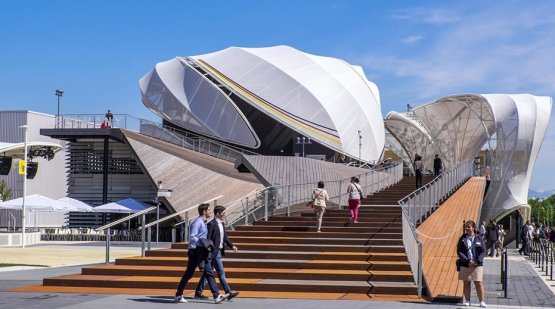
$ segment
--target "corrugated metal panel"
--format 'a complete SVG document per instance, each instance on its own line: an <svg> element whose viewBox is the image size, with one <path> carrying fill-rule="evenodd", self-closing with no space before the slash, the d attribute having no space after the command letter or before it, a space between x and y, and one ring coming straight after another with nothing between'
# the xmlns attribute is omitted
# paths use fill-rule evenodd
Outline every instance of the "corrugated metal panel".
<svg viewBox="0 0 555 309"><path fill-rule="evenodd" d="M2 111L0 114L0 142L17 143L24 142L24 130L18 127L27 124L28 126L28 141L42 141L60 144L64 147L62 151L58 152L54 158L49 161L42 158L36 158L32 161L39 162L38 172L34 179L27 181L27 194L39 194L57 199L66 196L67 190L66 179L65 156L65 142L40 135L40 128L53 128L55 123L55 116L28 111ZM12 170L8 176L0 176L0 179L5 179L12 191L12 198L17 198L23 196L23 177L18 174L16 168L19 160L14 160Z"/></svg>

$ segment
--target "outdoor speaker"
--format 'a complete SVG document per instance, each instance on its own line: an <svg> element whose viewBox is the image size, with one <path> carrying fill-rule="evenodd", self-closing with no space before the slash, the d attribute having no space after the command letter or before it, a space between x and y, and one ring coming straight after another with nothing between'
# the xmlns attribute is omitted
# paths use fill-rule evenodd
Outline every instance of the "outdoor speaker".
<svg viewBox="0 0 555 309"><path fill-rule="evenodd" d="M26 178L29 179L34 179L34 178L36 175L38 168L38 162L27 162L27 174Z"/></svg>
<svg viewBox="0 0 555 309"><path fill-rule="evenodd" d="M0 175L8 175L11 169L12 161L12 157L0 157Z"/></svg>

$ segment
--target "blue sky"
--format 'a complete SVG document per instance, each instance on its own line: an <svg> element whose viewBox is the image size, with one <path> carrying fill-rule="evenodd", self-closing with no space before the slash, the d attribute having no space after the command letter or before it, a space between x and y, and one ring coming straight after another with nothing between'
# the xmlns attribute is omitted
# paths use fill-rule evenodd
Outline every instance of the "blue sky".
<svg viewBox="0 0 555 309"><path fill-rule="evenodd" d="M555 11L552 1L333 1L326 0L234 1L141 1L137 0L99 1L48 1L0 0L0 110L26 109L52 114L56 114L57 102L54 90L61 87L65 92L60 104L61 113L103 114L109 107L115 113L122 113L153 120L157 120L141 103L137 81L157 63L179 56L204 54L231 46L261 47L285 44L309 53L340 58L363 67L368 78L377 84L380 90L383 116L392 110L405 111L407 103L416 107L447 95L465 93L527 93L551 96L555 95ZM555 128L551 124L535 168L531 185L533 189L555 189L555 184L550 176L555 174L555 166L550 159L555 151Z"/></svg>

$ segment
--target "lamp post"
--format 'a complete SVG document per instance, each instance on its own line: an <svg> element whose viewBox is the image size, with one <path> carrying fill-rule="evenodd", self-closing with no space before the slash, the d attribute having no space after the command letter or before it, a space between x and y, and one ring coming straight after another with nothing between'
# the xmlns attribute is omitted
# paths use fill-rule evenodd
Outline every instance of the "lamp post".
<svg viewBox="0 0 555 309"><path fill-rule="evenodd" d="M57 102L57 106L56 127L58 127L58 123L60 111L60 97L63 96L64 91L60 89L56 89L55 91L55 95L58 97Z"/></svg>
<svg viewBox="0 0 555 309"><path fill-rule="evenodd" d="M303 136L301 137L297 137L297 141L296 144L301 144L302 146L302 157L305 157L305 144L311 144L311 139L308 137Z"/></svg>
<svg viewBox="0 0 555 309"><path fill-rule="evenodd" d="M23 159L25 163L24 165L23 186L22 210L21 221L22 221L21 244L22 248L26 247L25 246L25 240L26 218L26 197L27 163L27 157L28 153L27 144L27 139L28 133L27 131L28 127L27 125L23 125L18 128L20 128L24 129L24 157Z"/></svg>
<svg viewBox="0 0 555 309"><path fill-rule="evenodd" d="M359 163L361 166L361 153L362 143L362 139L361 130L358 130L359 140Z"/></svg>

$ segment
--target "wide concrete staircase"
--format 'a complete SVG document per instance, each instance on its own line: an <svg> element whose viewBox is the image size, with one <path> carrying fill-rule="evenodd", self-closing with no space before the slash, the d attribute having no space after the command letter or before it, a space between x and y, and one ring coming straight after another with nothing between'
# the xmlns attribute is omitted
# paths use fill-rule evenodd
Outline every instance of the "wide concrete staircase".
<svg viewBox="0 0 555 309"><path fill-rule="evenodd" d="M270 217L268 221L260 221L248 226L239 226L236 231L230 231L229 236L239 248L239 252L227 251L224 260L227 278L232 289L241 291L241 297L348 299L361 299L416 300L417 290L402 243L401 210L396 204L398 200L414 190L414 178L407 178L391 188L364 199L360 211L358 223L350 223L348 210L329 210L325 213L321 233L316 232L314 215L310 209L289 217L283 216ZM82 287L84 292L89 288L104 288L114 293L125 293L131 289L136 293L157 293L172 295L187 263L187 243L175 243L170 249L146 251L146 257L133 257L117 259L114 264L83 268L81 274L44 279L44 287ZM199 278L198 272L186 287L186 293L194 290Z"/></svg>

